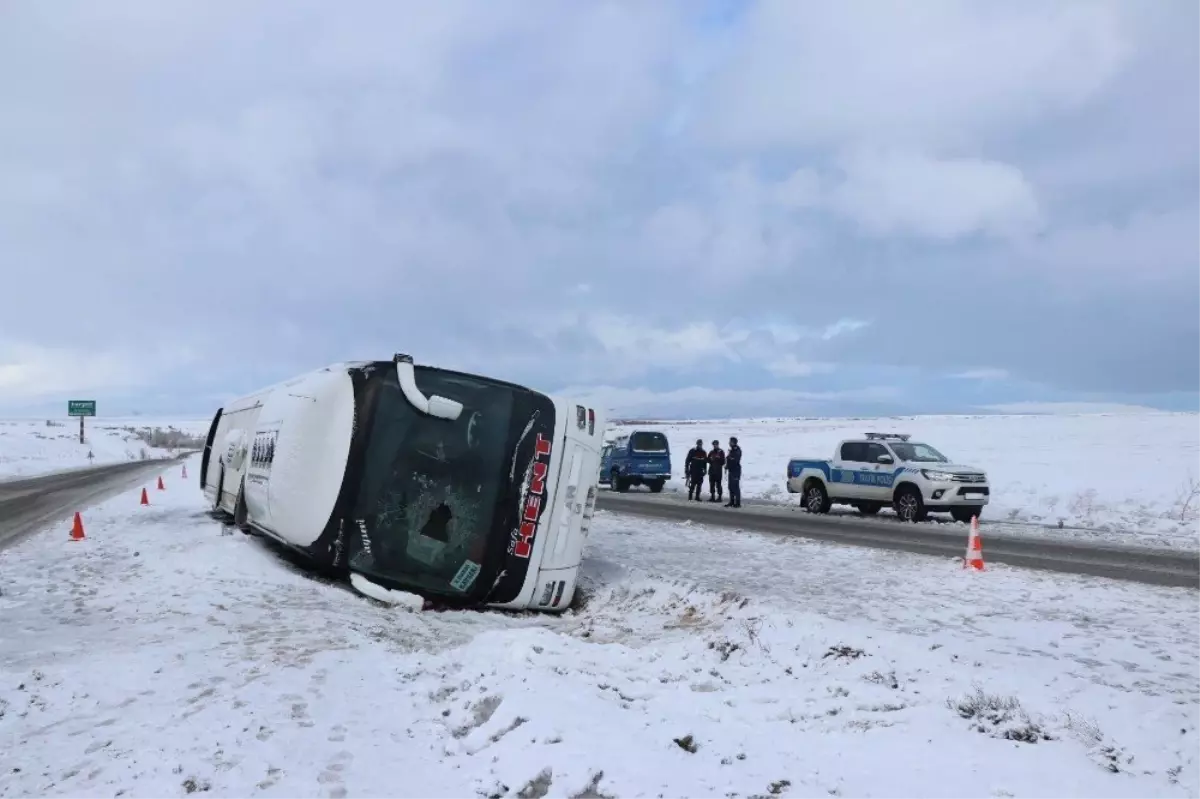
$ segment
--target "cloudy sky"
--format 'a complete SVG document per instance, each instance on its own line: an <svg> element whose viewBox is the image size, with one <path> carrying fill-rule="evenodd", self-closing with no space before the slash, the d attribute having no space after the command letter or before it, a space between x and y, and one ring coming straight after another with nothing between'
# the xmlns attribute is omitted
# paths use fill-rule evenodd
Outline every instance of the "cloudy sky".
<svg viewBox="0 0 1200 799"><path fill-rule="evenodd" d="M483 372L547 390L583 391L622 413L679 415L912 413L1096 403L1195 410L1200 384L1200 105L1197 4L1192 0L739 2L698 0L576 3L533 0L230 3L13 0L0 8L0 414L60 412L68 397L99 399L102 413L211 413L224 398L332 361L413 353L418 361Z"/></svg>

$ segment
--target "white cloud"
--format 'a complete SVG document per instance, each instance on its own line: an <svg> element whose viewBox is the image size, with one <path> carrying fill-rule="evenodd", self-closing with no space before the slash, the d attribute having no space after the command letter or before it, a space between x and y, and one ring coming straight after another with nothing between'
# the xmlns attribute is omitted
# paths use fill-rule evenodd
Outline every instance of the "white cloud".
<svg viewBox="0 0 1200 799"><path fill-rule="evenodd" d="M898 389L888 386L873 386L860 389L843 391L808 392L778 388L762 389L715 389L696 386L666 391L656 391L644 388L621 388L609 386L578 386L563 389L561 394L605 408L611 416L633 416L727 418L747 417L762 414L780 415L818 413L834 413L845 404L882 403L896 400L902 395Z"/></svg>
<svg viewBox="0 0 1200 799"><path fill-rule="evenodd" d="M1141 414L1157 411L1151 407L1133 404L1094 402L1017 402L1011 403L980 406L981 409L1003 414L1072 415L1101 414Z"/></svg>
<svg viewBox="0 0 1200 799"><path fill-rule="evenodd" d="M172 375L170 357L143 353L139 341L190 342L196 359L186 374L205 392L245 388L336 357L386 357L396 348L546 388L570 382L644 381L651 388L699 383L854 386L890 380L862 376L877 365L941 374L981 364L1050 378L1053 389L1175 391L1194 385L1196 262L1195 10L1182 3L1134 7L1111 0L975 2L766 2L738 8L747 23L732 34L685 0L648 4L624 0L575 8L546 0L439 3L419 8L368 0L350 13L313 0L230 9L207 3L114 0L103 7L11 4L0 27L0 91L7 100L0 142L0 243L8 304L0 318L0 337L38 344L94 385L136 382L193 397ZM897 356L893 321L906 310L969 336L971 358L921 347ZM2 360L6 385L59 390L62 378L31 367L40 357ZM1055 183L1094 170L1099 193ZM1125 314L1120 327L1097 322L1099 306ZM1088 157L1055 173L1064 149ZM253 346L229 346L243 332Z"/></svg>
<svg viewBox="0 0 1200 799"><path fill-rule="evenodd" d="M739 282L765 273L779 275L791 273L819 241L811 225L799 224L790 215L795 209L813 205L820 200L815 174L805 172L792 176L777 185L765 182L746 164L734 168L709 175L687 199L675 199L653 210L641 225L641 247L658 267L704 278Z"/></svg>
<svg viewBox="0 0 1200 799"><path fill-rule="evenodd" d="M637 318L608 313L584 315L580 320L580 328L595 340L614 364L625 364L625 374L640 374L656 368L689 368L715 360L736 360L738 356L735 347L736 335L722 330L712 322L689 323L675 328L658 327Z"/></svg>
<svg viewBox="0 0 1200 799"><path fill-rule="evenodd" d="M838 337L842 335L855 332L869 326L870 322L858 319L839 319L821 331L820 338L824 340L830 340Z"/></svg>
<svg viewBox="0 0 1200 799"><path fill-rule="evenodd" d="M731 147L830 146L867 142L920 147L958 146L1079 107L1095 97L1132 55L1124 18L1138 15L1133 6L1100 0L1053 2L1026 0L994 4L955 0L929 0L919 3L867 0L822 3L764 0L753 5L710 95L705 124L713 138Z"/></svg>
<svg viewBox="0 0 1200 799"><path fill-rule="evenodd" d="M1058 275L1062 281L1073 283L1083 278L1105 278L1127 284L1132 292L1142 285L1158 286L1164 281L1176 281L1186 277L1194 286L1197 275L1197 255L1200 238L1200 205L1165 211L1141 211L1118 223L1086 224L1061 228L1038 240L1026 243L1016 253L1015 264Z"/></svg>
<svg viewBox="0 0 1200 799"><path fill-rule="evenodd" d="M829 341L839 337L851 334L870 326L871 322L866 320L851 318L841 318L822 327L817 328L806 326L776 322L771 322L760 326L762 330L767 331L778 344L793 344L807 340Z"/></svg>
<svg viewBox="0 0 1200 799"><path fill-rule="evenodd" d="M1035 189L1015 166L976 158L938 158L916 152L881 148L849 148L839 153L836 169L823 171L805 167L772 184L744 168L716 176L698 199L661 206L650 215L642 231L646 247L660 262L672 264L678 270L723 275L768 273L791 274L818 241L813 217L796 217L797 213L825 212L854 223L862 233L875 238L915 237L944 242L977 234L1002 239L1037 233L1046 223Z"/></svg>
<svg viewBox="0 0 1200 799"><path fill-rule="evenodd" d="M46 398L60 394L63 400L85 398L65 396L72 392L98 392L142 387L150 384L154 375L140 364L135 353L92 350L77 350L55 349L15 342L0 343L0 392L6 404Z"/></svg>
<svg viewBox="0 0 1200 799"><path fill-rule="evenodd" d="M801 362L795 355L787 354L780 358L764 364L768 372L778 377L785 378L792 378L807 377L819 374L827 374L833 372L837 368L833 364L821 362Z"/></svg>
<svg viewBox="0 0 1200 799"><path fill-rule="evenodd" d="M714 321L684 322L676 325L657 323L648 318L599 311L595 312L566 313L543 319L533 334L552 348L566 334L577 340L582 336L589 344L585 349L586 354L560 372L560 378L572 374L594 380L635 378L667 370L680 371L711 371L733 365L749 366L782 377L797 378L829 373L835 370L835 365L816 359L801 360L797 352L817 355L824 343L867 327L870 323L854 319L840 319L821 327L808 327L777 322L755 324L732 319L721 325Z"/></svg>
<svg viewBox="0 0 1200 799"><path fill-rule="evenodd" d="M994 381L1007 380L1009 376L1008 370L993 368L980 368L965 371L952 375L952 377L965 380Z"/></svg>
<svg viewBox="0 0 1200 799"><path fill-rule="evenodd" d="M1042 225L1040 207L1033 188L1016 168L1008 165L974 159L938 159L911 153L860 150L847 155L840 161L845 179L830 192L829 204L875 237L892 237L907 234L942 240L956 239L976 233L999 237L1009 237L1034 232Z"/></svg>

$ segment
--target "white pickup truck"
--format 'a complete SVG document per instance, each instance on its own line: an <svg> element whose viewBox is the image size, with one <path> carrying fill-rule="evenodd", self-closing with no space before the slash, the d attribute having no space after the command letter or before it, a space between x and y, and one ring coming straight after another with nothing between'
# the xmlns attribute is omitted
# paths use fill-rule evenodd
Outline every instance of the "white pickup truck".
<svg viewBox="0 0 1200 799"><path fill-rule="evenodd" d="M792 458L787 465L787 488L790 493L800 493L806 510L812 513L827 513L833 504L851 505L864 514L873 514L890 504L902 520L915 522L925 520L929 512L949 512L956 521L965 522L979 516L989 500L990 489L986 473L982 469L954 464L930 445L911 441L908 434L867 433L862 439L850 439L840 442L831 460Z"/></svg>

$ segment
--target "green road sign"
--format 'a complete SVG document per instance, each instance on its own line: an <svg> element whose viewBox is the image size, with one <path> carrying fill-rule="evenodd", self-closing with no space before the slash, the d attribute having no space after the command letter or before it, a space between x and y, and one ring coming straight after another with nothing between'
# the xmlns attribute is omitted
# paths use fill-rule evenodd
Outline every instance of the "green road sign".
<svg viewBox="0 0 1200 799"><path fill-rule="evenodd" d="M71 417L96 416L96 401L92 400L68 400L68 413Z"/></svg>

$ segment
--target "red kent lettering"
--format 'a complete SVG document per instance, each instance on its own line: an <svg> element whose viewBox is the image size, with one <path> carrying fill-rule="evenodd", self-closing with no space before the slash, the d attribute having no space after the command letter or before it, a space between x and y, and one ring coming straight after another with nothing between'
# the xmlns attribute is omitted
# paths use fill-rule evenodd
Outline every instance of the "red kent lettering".
<svg viewBox="0 0 1200 799"><path fill-rule="evenodd" d="M552 442L538 433L535 440L534 460L520 524L511 542L511 551L514 556L522 558L531 558L533 540L536 534L542 509L542 497L545 493L548 474L548 463L542 459L548 457L552 449Z"/></svg>
<svg viewBox="0 0 1200 799"><path fill-rule="evenodd" d="M527 499L524 514L524 521L534 523L537 522L541 504L541 496L530 495Z"/></svg>
<svg viewBox="0 0 1200 799"><path fill-rule="evenodd" d="M523 522L520 526L519 538L515 543L514 550L514 554L518 557L526 558L530 557L532 549L532 540L535 534L536 526L534 522Z"/></svg>
<svg viewBox="0 0 1200 799"><path fill-rule="evenodd" d="M531 482L529 490L531 494L540 494L544 493L545 487L545 480L548 473L548 467L545 462L539 461L534 464Z"/></svg>

